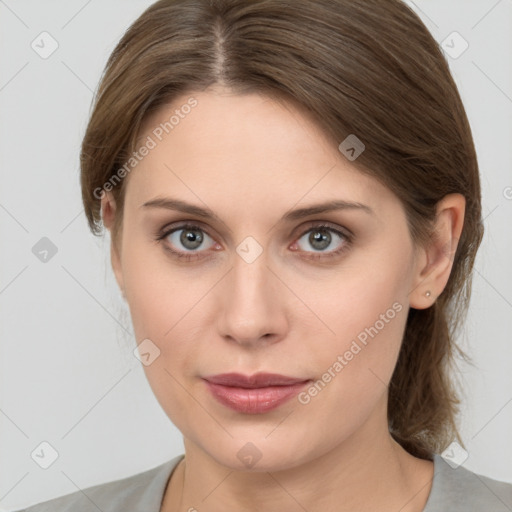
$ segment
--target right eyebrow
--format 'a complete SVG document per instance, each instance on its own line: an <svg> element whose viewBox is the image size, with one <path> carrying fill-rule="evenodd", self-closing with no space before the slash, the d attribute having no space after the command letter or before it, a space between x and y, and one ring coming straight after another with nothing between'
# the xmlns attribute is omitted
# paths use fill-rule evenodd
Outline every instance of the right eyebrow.
<svg viewBox="0 0 512 512"><path fill-rule="evenodd" d="M155 198L155 199L148 201L141 205L141 207L152 208L160 208L179 211L205 218L209 218L217 220L219 222L223 223L221 219L213 211L208 208L204 208L175 198Z"/></svg>

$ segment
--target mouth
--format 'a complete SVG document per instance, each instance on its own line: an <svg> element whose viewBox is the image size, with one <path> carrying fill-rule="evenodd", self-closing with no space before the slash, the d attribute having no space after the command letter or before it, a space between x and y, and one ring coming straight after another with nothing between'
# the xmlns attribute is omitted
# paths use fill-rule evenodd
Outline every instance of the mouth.
<svg viewBox="0 0 512 512"><path fill-rule="evenodd" d="M276 408L288 401L309 383L311 379L296 378L277 374L261 373L250 376L233 373L208 376L203 378L212 395L222 404L238 412L249 414L259 414L267 412Z"/></svg>

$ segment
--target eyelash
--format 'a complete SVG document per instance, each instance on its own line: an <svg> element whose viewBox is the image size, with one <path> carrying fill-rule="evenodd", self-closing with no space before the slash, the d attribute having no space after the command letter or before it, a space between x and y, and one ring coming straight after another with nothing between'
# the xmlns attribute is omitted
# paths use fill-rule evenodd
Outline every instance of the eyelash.
<svg viewBox="0 0 512 512"><path fill-rule="evenodd" d="M300 235L296 240L298 240L308 233L315 230L324 230L337 234L343 241L342 245L338 250L327 252L318 252L312 256L301 256L304 258L310 260L328 259L338 257L343 253L350 249L352 244L352 234L345 233L337 229L326 223L319 222L311 225L304 231ZM176 231L185 230L198 230L207 234L210 238L214 239L206 230L196 224L186 223L169 229L163 228L162 232L157 235L156 242L161 243L170 235ZM198 251L197 253L189 252L189 253L177 251L164 244L165 250L171 253L172 256L186 261L190 261L205 258L205 256L200 256Z"/></svg>

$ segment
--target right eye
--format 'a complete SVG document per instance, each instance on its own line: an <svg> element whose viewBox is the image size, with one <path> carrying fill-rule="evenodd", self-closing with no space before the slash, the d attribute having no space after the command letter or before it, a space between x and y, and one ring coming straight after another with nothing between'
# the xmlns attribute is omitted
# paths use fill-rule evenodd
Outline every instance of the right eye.
<svg viewBox="0 0 512 512"><path fill-rule="evenodd" d="M215 246L216 242L199 226L192 224L184 224L182 225L173 227L172 229L168 229L158 236L157 240L163 242L165 249L178 258L184 258L188 261L193 259L197 259L203 257L199 254L204 252L210 247ZM208 238L212 243L208 244Z"/></svg>

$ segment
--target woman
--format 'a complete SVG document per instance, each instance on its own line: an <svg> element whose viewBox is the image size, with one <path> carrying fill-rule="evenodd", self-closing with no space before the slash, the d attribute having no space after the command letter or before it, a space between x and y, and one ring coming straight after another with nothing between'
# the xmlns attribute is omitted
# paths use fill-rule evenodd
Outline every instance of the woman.
<svg viewBox="0 0 512 512"><path fill-rule="evenodd" d="M102 224L110 231L112 268L130 310L140 357L153 392L167 415L183 434L186 453L150 470L30 507L27 511L143 510L147 512L241 510L501 511L512 510L512 485L477 475L460 466L465 452L456 429L457 396L450 379L451 360L458 351L454 338L469 303L472 265L483 234L478 166L470 128L458 91L438 45L413 11L398 0L159 0L129 28L108 61L81 150L82 199L92 232L99 235Z"/></svg>

